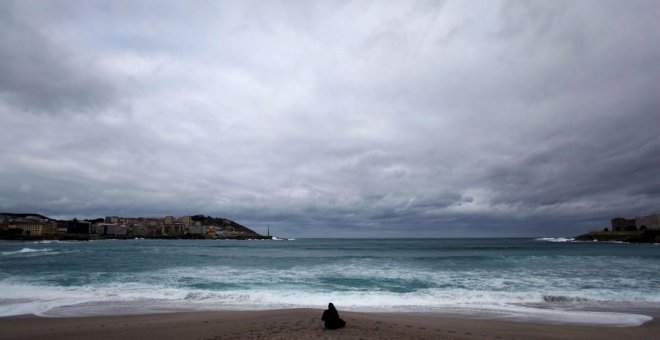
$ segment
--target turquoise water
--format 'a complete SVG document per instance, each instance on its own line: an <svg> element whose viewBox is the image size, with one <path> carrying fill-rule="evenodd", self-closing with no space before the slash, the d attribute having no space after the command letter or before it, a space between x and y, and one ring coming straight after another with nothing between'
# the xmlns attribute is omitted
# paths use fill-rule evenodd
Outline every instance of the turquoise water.
<svg viewBox="0 0 660 340"><path fill-rule="evenodd" d="M658 310L660 306L660 246L611 243L570 242L560 239L301 239L288 241L178 240L109 240L85 242L0 242L0 316L32 313L42 315L77 315L151 312L169 310L256 309L307 307L322 308L330 301L343 310L453 313L501 318L539 319L554 322L580 322L618 324L635 324L646 319L630 310Z"/></svg>

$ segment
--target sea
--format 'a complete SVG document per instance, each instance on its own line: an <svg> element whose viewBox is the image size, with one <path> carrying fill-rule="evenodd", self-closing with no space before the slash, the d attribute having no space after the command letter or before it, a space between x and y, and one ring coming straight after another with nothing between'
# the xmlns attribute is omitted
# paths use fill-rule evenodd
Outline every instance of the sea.
<svg viewBox="0 0 660 340"><path fill-rule="evenodd" d="M515 320L567 324L594 324L616 326L632 326L641 324L660 314L660 245L601 242L581 242L560 238L490 238L486 239L336 239L246 240L154 240L148 239L76 241L0 241L0 316L31 314L50 317L152 313L178 311L253 310L299 308L325 308L330 301L341 311L352 311L444 314L470 318Z"/></svg>

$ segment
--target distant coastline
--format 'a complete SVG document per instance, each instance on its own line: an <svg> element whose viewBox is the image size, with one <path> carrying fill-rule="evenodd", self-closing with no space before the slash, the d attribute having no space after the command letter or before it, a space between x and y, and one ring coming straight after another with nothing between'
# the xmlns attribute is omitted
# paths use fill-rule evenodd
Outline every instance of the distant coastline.
<svg viewBox="0 0 660 340"><path fill-rule="evenodd" d="M610 226L598 231L592 231L575 237L574 239L578 241L602 241L634 243L660 243L660 214L650 214L652 215L639 216L630 219L618 217L611 219Z"/></svg>
<svg viewBox="0 0 660 340"><path fill-rule="evenodd" d="M23 235L7 235L0 233L0 240L21 241L47 241L51 240L62 241L81 241L104 240L133 240L137 239L154 240L233 240L272 240L273 236L266 236L262 235L254 236L220 236L212 238L202 237L161 236L136 237L134 236L104 236L92 235L88 236L80 235L43 235L39 236Z"/></svg>
<svg viewBox="0 0 660 340"><path fill-rule="evenodd" d="M649 230L645 231L616 232L606 231L594 231L574 237L574 240L579 241L601 241L635 243L660 243L660 231L654 230Z"/></svg>
<svg viewBox="0 0 660 340"><path fill-rule="evenodd" d="M103 218L79 220L75 218L71 220L57 220L35 213L0 213L0 239L7 240L77 240L82 241L108 239L198 239L268 240L273 239L271 235L262 235L247 227L228 219L201 215L189 215L178 217L171 216L157 217L131 217L109 216Z"/></svg>

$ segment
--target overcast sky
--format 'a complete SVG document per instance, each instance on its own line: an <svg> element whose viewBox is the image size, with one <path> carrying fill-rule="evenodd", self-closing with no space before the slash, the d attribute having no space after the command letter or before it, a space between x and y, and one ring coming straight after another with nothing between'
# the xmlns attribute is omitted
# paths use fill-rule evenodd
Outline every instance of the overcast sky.
<svg viewBox="0 0 660 340"><path fill-rule="evenodd" d="M55 218L202 214L229 218L264 233L268 224L276 235L301 237L494 236L568 236L608 226L610 217L660 213L660 1L654 1L303 1L0 1L0 212L38 212Z"/></svg>

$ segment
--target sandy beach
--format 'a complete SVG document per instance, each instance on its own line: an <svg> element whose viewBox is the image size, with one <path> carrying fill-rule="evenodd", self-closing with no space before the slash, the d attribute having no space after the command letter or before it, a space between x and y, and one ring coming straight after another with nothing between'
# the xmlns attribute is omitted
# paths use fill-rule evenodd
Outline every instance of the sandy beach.
<svg viewBox="0 0 660 340"><path fill-rule="evenodd" d="M655 319L637 327L609 327L542 324L493 320L477 320L434 315L379 313L340 312L340 316L347 321L347 327L337 330L325 330L320 319L323 310L309 309L287 309L285 310L192 312L133 315L53 318L48 317L22 316L0 318L0 339L162 339L600 339L653 339L660 333L660 323Z"/></svg>

